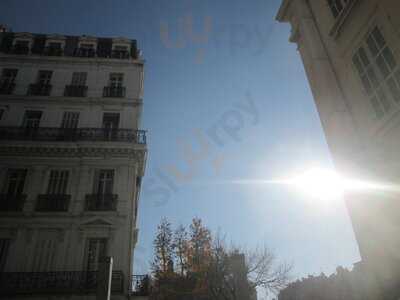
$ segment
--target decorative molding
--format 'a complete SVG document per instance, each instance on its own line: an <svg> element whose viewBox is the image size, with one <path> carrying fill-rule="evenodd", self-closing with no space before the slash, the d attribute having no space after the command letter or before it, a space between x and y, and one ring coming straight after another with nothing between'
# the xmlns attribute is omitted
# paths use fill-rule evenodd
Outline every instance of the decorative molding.
<svg viewBox="0 0 400 300"><path fill-rule="evenodd" d="M61 64L59 63L82 65L91 65L116 66L121 67L119 66L127 67L136 65L143 66L145 61L142 59L133 59L125 60L109 58L104 58L94 57L86 59L81 57L63 56L48 56L30 55L26 55L10 54L0 53L0 61L16 61L20 62L23 61L30 62L34 64L43 63L52 63Z"/></svg>
<svg viewBox="0 0 400 300"><path fill-rule="evenodd" d="M143 98L121 98L87 97L77 97L55 96L39 96L17 95L1 95L2 101L22 102L26 102L31 101L36 105L38 104L38 100L40 100L40 104L61 104L72 105L70 104L78 105L82 105L86 107L88 105L110 105L114 107L117 105L124 106L139 107L143 105Z"/></svg>

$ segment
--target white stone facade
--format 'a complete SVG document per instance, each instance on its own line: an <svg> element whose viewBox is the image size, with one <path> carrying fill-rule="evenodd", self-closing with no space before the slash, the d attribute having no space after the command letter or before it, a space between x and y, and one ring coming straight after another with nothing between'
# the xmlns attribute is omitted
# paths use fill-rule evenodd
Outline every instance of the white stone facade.
<svg viewBox="0 0 400 300"><path fill-rule="evenodd" d="M291 41L297 43L298 47L327 139L336 165L339 171L348 176L381 182L397 183L399 178L400 120L400 1L394 0L284 0L278 13L277 20L290 23L292 28ZM400 257L398 253L400 246L400 203L396 192L388 190L366 193L347 193L346 201L363 262L377 274L378 281L388 285L399 277Z"/></svg>
<svg viewBox="0 0 400 300"><path fill-rule="evenodd" d="M129 39L107 39L107 45L113 45L108 55L97 55L100 48L94 48L93 55L64 55L65 39L61 36L47 36L45 46L61 40L61 54L47 56L44 47L42 56L29 50L24 54L13 52L17 38L28 38L30 50L37 42L34 34L10 34L13 43L9 48L0 52L0 169L0 192L3 203L0 207L0 267L5 277L23 276L30 272L71 272L96 271L99 256L112 256L114 260L113 270L117 271L118 282L124 284L113 297L128 297L133 271L133 256L138 234L136 225L141 179L144 174L146 159L146 132L139 130L142 110L144 61L138 56ZM52 71L51 77L41 81L39 71ZM79 48L83 42L93 41L96 47L97 38L80 37ZM85 73L77 84L73 82L74 73ZM18 70L10 88L9 71ZM21 205L12 204L12 200L21 201ZM119 79L111 79L112 74L118 74ZM39 88L32 89L31 84L39 84ZM115 54L114 49L119 45L120 52ZM72 84L72 93L66 90ZM35 299L43 299L36 295Z"/></svg>

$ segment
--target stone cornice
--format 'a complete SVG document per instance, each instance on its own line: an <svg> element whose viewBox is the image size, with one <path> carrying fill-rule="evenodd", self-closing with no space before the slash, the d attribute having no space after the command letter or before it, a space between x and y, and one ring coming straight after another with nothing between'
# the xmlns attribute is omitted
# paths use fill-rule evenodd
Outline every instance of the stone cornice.
<svg viewBox="0 0 400 300"><path fill-rule="evenodd" d="M144 160L146 149L136 149L132 147L95 147L91 146L65 147L60 147L33 145L4 145L2 144L0 148L0 156L20 156L29 155L29 157L37 156L52 157L94 157L105 156L118 157L125 156L130 158L134 158L140 161Z"/></svg>
<svg viewBox="0 0 400 300"><path fill-rule="evenodd" d="M276 20L280 22L288 22L288 9L289 5L291 2L291 0L283 0L281 5L276 16Z"/></svg>
<svg viewBox="0 0 400 300"><path fill-rule="evenodd" d="M92 145L95 143L90 143L90 146L82 145L70 147L59 145L56 146L52 145L36 145L28 144L24 145L22 144L14 145L1 143L0 146L0 157L13 157L18 158L18 157L41 158L100 158L104 159L121 158L126 158L135 161L138 165L139 176L143 176L144 174L147 156L147 150L145 146L141 145L129 146L107 147L99 145L98 147Z"/></svg>
<svg viewBox="0 0 400 300"><path fill-rule="evenodd" d="M105 58L97 58L99 57L91 58L74 57L66 56L50 56L28 55L22 55L8 54L0 53L0 61L7 62L14 62L14 61L37 64L38 63L50 63L61 64L63 63L71 65L71 64L82 65L103 65L116 67L128 67L137 65L142 67L144 64L144 60L140 59L129 59L125 60L121 59Z"/></svg>
<svg viewBox="0 0 400 300"><path fill-rule="evenodd" d="M16 95L1 95L0 98L1 101L12 101L13 103L18 102L32 102L36 104L40 102L40 104L70 104L93 105L91 104L100 105L116 105L131 106L135 107L143 105L143 100L140 98L136 98L131 99L123 98L95 97L76 97L54 96L38 96Z"/></svg>

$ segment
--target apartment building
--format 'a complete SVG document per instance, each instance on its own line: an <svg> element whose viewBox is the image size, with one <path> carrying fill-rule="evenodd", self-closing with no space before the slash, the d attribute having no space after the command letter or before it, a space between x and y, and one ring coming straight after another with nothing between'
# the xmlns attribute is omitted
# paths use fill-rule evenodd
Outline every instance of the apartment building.
<svg viewBox="0 0 400 300"><path fill-rule="evenodd" d="M113 256L112 299L125 299L137 295L138 277L132 279L134 251L138 236L137 220L140 190L146 162L146 132L140 129L143 100L143 81L144 63L135 41L125 38L104 38L89 36L70 36L51 34L16 33L3 30L0 40L0 277L0 296L6 299L31 296L37 299L49 299L41 295L61 294L70 299L95 299L96 280L100 259L105 256Z"/></svg>

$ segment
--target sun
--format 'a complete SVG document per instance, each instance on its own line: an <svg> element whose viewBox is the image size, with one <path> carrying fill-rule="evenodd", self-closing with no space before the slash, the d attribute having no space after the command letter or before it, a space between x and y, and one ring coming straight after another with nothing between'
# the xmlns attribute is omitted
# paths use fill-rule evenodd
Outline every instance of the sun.
<svg viewBox="0 0 400 300"><path fill-rule="evenodd" d="M285 180L286 184L293 186L298 190L314 199L327 200L334 200L341 199L345 190L349 184L346 179L342 177L336 172L332 170L326 169L316 168L312 168L298 175L291 178Z"/></svg>

